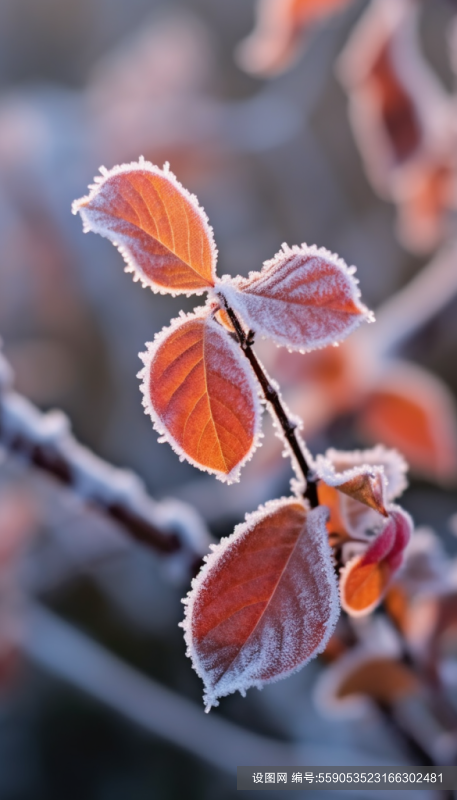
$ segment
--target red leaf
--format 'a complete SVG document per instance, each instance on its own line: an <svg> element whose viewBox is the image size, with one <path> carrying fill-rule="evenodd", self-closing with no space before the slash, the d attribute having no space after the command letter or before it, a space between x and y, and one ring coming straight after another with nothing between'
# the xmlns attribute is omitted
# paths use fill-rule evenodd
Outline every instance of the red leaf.
<svg viewBox="0 0 457 800"><path fill-rule="evenodd" d="M101 178L96 178L89 195L73 203L73 213L81 212L85 231L91 230L109 239L118 247L127 264L126 271L134 273L134 278L155 291L174 294L199 293L214 286L215 280L216 251L212 232L205 214L194 197L185 190L166 166L163 170L141 159L140 162L116 167L109 172L104 170Z"/></svg>
<svg viewBox="0 0 457 800"><path fill-rule="evenodd" d="M146 368L138 375L144 379L141 389L144 396L143 405L152 418L155 427L182 457L199 467L215 474L222 480L232 481L237 479L240 468L252 454L257 444L260 421L260 405L257 395L257 389L247 361L224 329L207 316L208 308L197 313L176 319L169 328L163 330L142 356Z"/></svg>
<svg viewBox="0 0 457 800"><path fill-rule="evenodd" d="M340 60L340 76L349 94L351 123L369 175L377 190L383 195L394 199L399 169L423 156L425 152L440 152L444 141L448 138L452 112L445 92L428 66L421 52L418 30L419 22L419 9L415 3L378 0L370 5L354 31Z"/></svg>
<svg viewBox="0 0 457 800"><path fill-rule="evenodd" d="M376 607L383 597L393 575L401 566L405 548L409 541L412 529L412 522L408 514L398 507L392 505L389 509L389 519L381 532L375 539L362 556L357 556L346 564L340 575L340 595L342 607L352 616L366 615Z"/></svg>
<svg viewBox="0 0 457 800"><path fill-rule="evenodd" d="M253 685L258 687L281 678L300 668L311 658L324 649L335 626L339 611L337 587L325 524L327 511L321 507L308 512L300 500L292 498L271 503L246 518L246 522L238 526L233 534L217 545L194 582L186 602L185 637L194 667L205 683L205 700L207 709L218 704L217 698L239 690L242 694Z"/></svg>
<svg viewBox="0 0 457 800"><path fill-rule="evenodd" d="M391 365L377 388L370 393L358 417L358 422L361 432L369 438L400 449L414 470L428 477L446 483L454 481L457 474L457 416L454 401L447 387L438 379L419 367L398 361Z"/></svg>
<svg viewBox="0 0 457 800"><path fill-rule="evenodd" d="M372 321L372 315L359 301L359 291L352 272L341 259L325 250L306 246L290 248L283 244L283 249L272 260L265 262L262 272L251 272L248 278L226 279L217 285L217 290L242 317L246 325L261 335L273 339L276 343L295 350L307 351L340 341L355 329L363 319Z"/></svg>
<svg viewBox="0 0 457 800"><path fill-rule="evenodd" d="M348 4L351 0L278 0L258 0L256 14L256 26L253 32L238 46L236 55L239 65L248 72L255 74L273 76L289 68L301 51L303 35L310 25L338 10Z"/></svg>

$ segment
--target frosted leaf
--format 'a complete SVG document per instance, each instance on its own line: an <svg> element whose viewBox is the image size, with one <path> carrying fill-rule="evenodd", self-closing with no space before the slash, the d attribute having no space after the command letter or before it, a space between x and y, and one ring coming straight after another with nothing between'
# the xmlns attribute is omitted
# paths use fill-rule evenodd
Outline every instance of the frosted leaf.
<svg viewBox="0 0 457 800"><path fill-rule="evenodd" d="M102 175L96 179L89 194L73 203L72 211L81 215L85 232L91 230L107 238L117 246L127 264L126 271L133 273L135 279L157 292L176 294L200 294L214 285L217 254L212 231L205 213L194 196L183 187L166 165L163 170L141 158L140 161L115 167L109 171L101 169Z"/></svg>
<svg viewBox="0 0 457 800"><path fill-rule="evenodd" d="M386 499L390 502L401 494L407 487L406 474L408 467L402 455L394 449L388 449L381 445L365 450L339 451L333 448L328 449L324 456L316 456L316 472L328 485L336 486L349 480L360 473L360 471L374 469L382 472L385 479L385 487Z"/></svg>
<svg viewBox="0 0 457 800"><path fill-rule="evenodd" d="M173 321L170 327L164 328L141 356L146 367L138 374L143 380L141 387L145 412L151 416L155 428L171 445L179 457L227 482L238 481L239 472L259 444L261 416L261 407L258 395L258 385L247 361L226 330L209 317L210 309L207 305L187 316L183 315Z"/></svg>
<svg viewBox="0 0 457 800"><path fill-rule="evenodd" d="M339 258L325 249L304 245L291 248L286 245L272 260L266 262L260 272L251 272L247 278L239 277L233 280L225 276L215 289L241 317L247 326L261 335L271 338L279 345L304 352L339 342L355 330L362 320L373 321L373 316L359 300L360 294L353 271Z"/></svg>
<svg viewBox="0 0 457 800"><path fill-rule="evenodd" d="M388 508L389 516L382 530L368 547L363 555L355 557L345 565L340 574L340 598L343 609L353 616L360 616L368 614L380 603L393 576L402 566L405 550L411 536L413 525L411 518L404 510L397 506L392 505Z"/></svg>
<svg viewBox="0 0 457 800"><path fill-rule="evenodd" d="M340 537L371 538L381 530L388 512L389 502L406 487L405 472L407 467L402 457L396 451L387 449L379 445L371 450L339 451L330 448L324 456L317 456L314 465L315 475L319 479L318 490L319 501L330 509L329 532L339 534Z"/></svg>
<svg viewBox="0 0 457 800"><path fill-rule="evenodd" d="M337 474L328 460L324 459L317 462L316 475L329 486L333 487L355 501L373 509L383 515L387 515L385 508L385 491L386 481L382 467L365 465Z"/></svg>
<svg viewBox="0 0 457 800"><path fill-rule="evenodd" d="M260 688L297 670L325 648L339 616L338 591L325 524L327 513L322 507L308 512L303 503L295 498L283 499L269 503L246 517L246 521L235 528L235 532L214 547L185 601L186 611L183 626L189 655L197 672L204 682L206 711L218 703L218 698L239 690L243 695L252 685Z"/></svg>

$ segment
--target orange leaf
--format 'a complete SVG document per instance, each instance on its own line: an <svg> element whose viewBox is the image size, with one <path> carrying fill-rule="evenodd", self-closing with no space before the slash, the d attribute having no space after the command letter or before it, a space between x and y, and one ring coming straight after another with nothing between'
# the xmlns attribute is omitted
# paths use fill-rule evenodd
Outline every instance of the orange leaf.
<svg viewBox="0 0 457 800"><path fill-rule="evenodd" d="M407 696L419 692L420 688L419 680L410 668L388 657L365 655L366 660L354 664L354 669L348 674L342 676L343 679L338 687L337 698L343 698L353 695L366 695L384 705L392 705Z"/></svg>
<svg viewBox="0 0 457 800"><path fill-rule="evenodd" d="M231 333L236 332L229 317L225 309L219 308L216 313L215 316L219 323Z"/></svg>
<svg viewBox="0 0 457 800"><path fill-rule="evenodd" d="M383 561L365 564L361 563L362 559L357 557L346 565L345 571L342 575L341 590L341 602L344 609L353 616L363 615L367 614L375 608L382 598L389 584L392 574L389 564Z"/></svg>
<svg viewBox="0 0 457 800"><path fill-rule="evenodd" d="M261 272L251 272L247 278L225 279L217 285L217 291L241 316L247 326L261 335L271 338L278 344L296 350L307 351L340 341L355 329L363 319L372 321L372 315L359 301L359 291L353 275L354 269L349 269L341 259L324 249L306 245L290 248L283 244L283 249L272 260L265 262Z"/></svg>
<svg viewBox="0 0 457 800"><path fill-rule="evenodd" d="M186 602L186 617L183 624L189 655L197 672L204 681L206 709L218 704L217 698L239 690L243 695L250 686L260 687L294 672L326 647L339 613L337 585L325 526L326 510L321 507L308 512L300 500L292 498L271 503L247 517L245 522L237 527L232 535L216 545L193 585Z"/></svg>
<svg viewBox="0 0 457 800"><path fill-rule="evenodd" d="M110 171L102 170L102 177L96 178L90 194L73 203L73 213L79 212L83 220L85 232L91 230L111 240L118 248L127 263L126 271L134 273L134 278L155 291L174 294L199 293L214 286L215 280L216 251L212 231L205 214L194 197L185 190L165 165L163 170L142 159L138 162L117 167Z"/></svg>
<svg viewBox="0 0 457 800"><path fill-rule="evenodd" d="M257 443L260 420L260 406L254 381L247 361L225 330L208 316L209 309L205 308L194 314L176 319L169 328L163 330L142 356L146 368L138 375L144 379L141 389L144 396L143 405L152 418L155 427L182 457L199 467L215 474L222 480L236 480L240 468L252 454Z"/></svg>
<svg viewBox="0 0 457 800"><path fill-rule="evenodd" d="M351 0L257 0L256 25L254 31L238 45L236 56L241 67L250 73L268 76L273 76L289 68L300 53L304 33L310 25L338 10L348 4Z"/></svg>
<svg viewBox="0 0 457 800"><path fill-rule="evenodd" d="M403 510L392 505L389 509L389 518L384 528L378 535L362 556L357 556L347 563L340 574L340 595L342 607L353 616L358 616L367 614L375 608L383 597L393 575L402 564L404 550L410 538L412 527L411 519Z"/></svg>
<svg viewBox="0 0 457 800"><path fill-rule="evenodd" d="M370 472L360 473L349 480L337 486L338 490L355 500L373 509L384 516L388 516L384 504L383 481L382 474L374 469Z"/></svg>
<svg viewBox="0 0 457 800"><path fill-rule="evenodd" d="M348 536L347 523L343 516L344 510L341 506L341 498L336 488L327 484L323 481L319 481L317 489L319 504L327 507L330 513L327 523L327 528L330 534L338 534L339 538L343 539Z"/></svg>
<svg viewBox="0 0 457 800"><path fill-rule="evenodd" d="M386 445L396 447L403 453L413 469L426 476L445 483L455 480L457 473L457 417L453 399L449 391L441 381L420 367L397 360L391 365L377 388L370 393L358 418L358 423L363 434L373 440L383 441Z"/></svg>

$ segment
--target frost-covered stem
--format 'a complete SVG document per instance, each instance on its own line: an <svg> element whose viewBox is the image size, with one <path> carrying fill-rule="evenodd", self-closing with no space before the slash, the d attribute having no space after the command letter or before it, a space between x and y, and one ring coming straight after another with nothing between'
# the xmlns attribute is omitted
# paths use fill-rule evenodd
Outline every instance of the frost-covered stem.
<svg viewBox="0 0 457 800"><path fill-rule="evenodd" d="M297 427L296 423L290 420L278 394L252 349L253 337L252 330L246 335L236 314L229 305L226 299L222 297L228 315L233 326L242 351L247 358L259 382L266 401L270 404L303 476L306 488L303 494L313 509L319 505L316 482L312 477L312 472L304 454L296 433Z"/></svg>
<svg viewBox="0 0 457 800"><path fill-rule="evenodd" d="M69 422L63 413L56 411L44 414L25 398L11 390L6 380L1 381L4 370L0 374L0 449L18 455L32 465L42 470L67 487L107 518L118 524L130 538L164 555L183 554L191 572L195 571L211 540L205 525L195 510L177 501L156 502L147 493L141 480L132 472L117 468L104 461L77 442L71 433ZM0 354L0 368L6 363Z"/></svg>

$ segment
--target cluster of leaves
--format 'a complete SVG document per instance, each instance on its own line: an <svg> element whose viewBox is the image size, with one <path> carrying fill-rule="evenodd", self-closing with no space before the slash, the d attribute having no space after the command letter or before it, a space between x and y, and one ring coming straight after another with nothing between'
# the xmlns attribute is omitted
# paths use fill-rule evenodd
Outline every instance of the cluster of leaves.
<svg viewBox="0 0 457 800"><path fill-rule="evenodd" d="M278 345L302 352L337 344L372 314L361 303L354 269L326 250L307 246L284 248L258 272L251 272L247 278L216 277L216 252L212 230L196 199L181 186L166 164L163 170L143 160L102 172L86 197L75 202L73 210L80 213L85 227L108 238L118 247L134 277L155 291L174 294L208 294L207 302L187 315L182 314L158 335L143 355L142 385L143 403L161 437L170 443L180 457L228 482L239 479L240 470L259 445L262 403L272 414L296 472L290 497L272 501L249 516L232 534L213 547L185 600L186 612L183 624L189 654L205 685L207 711L223 695L274 681L298 669L327 646L342 607L352 615L368 614L379 602L400 565L413 527L409 516L391 501L403 491L405 466L399 455L379 447L371 451L348 453L329 452L313 459L299 435L300 421L291 419L276 387L268 377L252 348L255 335L269 338Z"/></svg>
<svg viewBox="0 0 457 800"><path fill-rule="evenodd" d="M449 235L457 201L455 96L446 91L425 58L420 40L421 4L413 0L371 0L355 26L337 64L337 74L348 95L350 120L368 177L377 193L397 206L397 234L404 247L418 253L431 252ZM318 351L300 364L295 360L269 355L268 362L282 377L282 385L297 413L307 421L308 431L325 427L337 414L355 414L356 434L369 444L381 441L402 451L416 474L446 485L454 482L457 475L457 417L453 397L443 382L423 368L392 356L379 358L386 353L385 334L389 324L391 344L399 321L387 307L381 337L354 337L336 351ZM346 2L298 2L280 3L258 0L257 24L251 36L241 45L241 66L266 78L290 67L307 37L308 30L318 21L350 5ZM449 63L456 72L455 45L455 24L448 39ZM270 452L264 461L278 463L279 453ZM416 305L428 299L415 296ZM361 360L371 366L361 371Z"/></svg>
<svg viewBox="0 0 457 800"><path fill-rule="evenodd" d="M436 763L454 763L456 754L454 705L455 691L456 601L456 561L445 552L439 537L431 528L417 528L406 553L403 568L394 578L386 595L384 605L385 614L371 616L364 627L363 635L354 640L354 633L342 618L324 654L327 665L315 684L315 699L320 710L327 718L352 719L365 716L369 702L380 705L396 718L400 730ZM401 708L415 709L413 714L403 714ZM419 716L423 724L417 726Z"/></svg>
<svg viewBox="0 0 457 800"><path fill-rule="evenodd" d="M457 208L455 97L447 93L424 57L420 43L419 29L421 10L417 0L371 0L352 33L338 64L337 74L349 97L349 116L368 176L377 192L397 206L397 233L403 245L415 252L430 252L448 233L452 212ZM318 22L349 6L352 0L258 0L255 29L238 47L237 58L241 68L263 77L272 77L290 68L301 53L311 28ZM450 38L450 67L456 68L455 31Z"/></svg>
<svg viewBox="0 0 457 800"><path fill-rule="evenodd" d="M455 122L455 98L445 90L424 57L420 43L420 5L410 0L374 0L356 26L339 61L338 74L349 95L349 112L354 134L363 158L367 175L378 193L397 206L397 235L405 247L419 253L432 251L449 232L452 213L457 208L457 164L455 156L456 133ZM455 60L451 51L451 64Z"/></svg>

